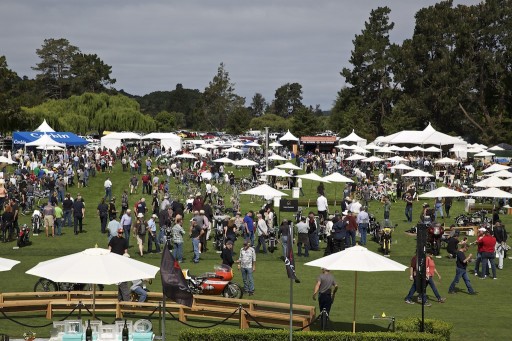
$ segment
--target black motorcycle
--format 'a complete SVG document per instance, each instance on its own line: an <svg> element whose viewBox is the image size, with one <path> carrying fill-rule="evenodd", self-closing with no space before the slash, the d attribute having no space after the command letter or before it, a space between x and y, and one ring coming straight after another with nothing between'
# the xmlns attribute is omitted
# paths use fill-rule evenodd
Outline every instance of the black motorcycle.
<svg viewBox="0 0 512 341"><path fill-rule="evenodd" d="M379 222L378 222L373 214L369 214L369 227L368 231L371 236L372 236L374 241L379 243L381 238L381 233L380 235L381 230L381 226Z"/></svg>
<svg viewBox="0 0 512 341"><path fill-rule="evenodd" d="M490 226L492 221L490 217L487 216L488 211L484 210L480 210L468 216L469 215L462 214L456 217L455 220L455 224L458 226L476 226L483 225Z"/></svg>
<svg viewBox="0 0 512 341"><path fill-rule="evenodd" d="M268 234L266 242L267 242L267 245L269 252L273 253L276 249L277 251L277 243L278 243L277 239L276 228L269 228L268 230Z"/></svg>

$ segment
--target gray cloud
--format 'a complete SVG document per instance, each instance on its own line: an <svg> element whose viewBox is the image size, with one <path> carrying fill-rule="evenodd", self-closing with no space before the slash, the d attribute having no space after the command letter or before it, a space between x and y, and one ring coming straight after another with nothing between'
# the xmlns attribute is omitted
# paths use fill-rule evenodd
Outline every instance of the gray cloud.
<svg viewBox="0 0 512 341"><path fill-rule="evenodd" d="M189 88L204 89L215 74L220 62L224 62L237 91L249 104L255 92L261 92L269 102L278 87L288 82L298 82L303 85L304 103L310 105L321 104L323 109L330 109L338 91L343 85L343 79L338 73L347 65L354 36L361 32L372 8L388 5L391 9L391 20L396 24L390 38L399 43L413 34L415 11L436 2L429 0L347 1L269 0L251 1L221 0L176 1L94 0L85 1L71 0L3 0L0 4L0 55L6 55L9 66L20 75L35 76L30 68L38 62L35 52L46 38L65 38L86 53L95 53L113 68L113 75L117 80L116 87L141 96L155 90L171 90L178 82ZM474 4L478 1L467 0L455 3Z"/></svg>

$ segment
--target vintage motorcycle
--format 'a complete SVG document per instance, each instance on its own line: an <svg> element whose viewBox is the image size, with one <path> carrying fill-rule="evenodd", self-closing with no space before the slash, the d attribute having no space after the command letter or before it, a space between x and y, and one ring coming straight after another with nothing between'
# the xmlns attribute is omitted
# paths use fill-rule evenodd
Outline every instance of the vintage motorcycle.
<svg viewBox="0 0 512 341"><path fill-rule="evenodd" d="M188 269L183 269L182 271L185 278L189 289L193 294L204 295L221 295L227 298L242 298L243 294L243 289L236 283L230 281L233 279L233 270L227 265L224 264L214 267L215 272L207 272L198 276L191 275Z"/></svg>
<svg viewBox="0 0 512 341"><path fill-rule="evenodd" d="M93 289L92 285L88 284L78 283L54 282L48 279L44 278L40 278L36 283L34 287L34 292L42 292L65 291L92 291ZM104 287L103 285L98 285L98 289L103 292Z"/></svg>
<svg viewBox="0 0 512 341"><path fill-rule="evenodd" d="M476 226L484 224L487 226L490 226L492 221L490 217L487 216L488 211L484 210L480 210L470 215L461 214L455 218L455 224L458 226Z"/></svg>
<svg viewBox="0 0 512 341"><path fill-rule="evenodd" d="M27 226L26 224L23 224L20 229L17 239L17 246L20 247L26 246L30 244L29 236L30 234L30 230Z"/></svg>

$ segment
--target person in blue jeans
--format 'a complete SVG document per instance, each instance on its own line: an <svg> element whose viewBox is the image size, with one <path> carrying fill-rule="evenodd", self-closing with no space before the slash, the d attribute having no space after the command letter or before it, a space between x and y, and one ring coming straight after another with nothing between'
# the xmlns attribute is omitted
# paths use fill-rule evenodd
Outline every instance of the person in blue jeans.
<svg viewBox="0 0 512 341"><path fill-rule="evenodd" d="M241 271L244 285L244 292L248 293L250 297L253 295L255 290L254 285L254 281L253 274L255 270L256 254L255 250L251 246L251 241L245 238L243 245L239 253L239 258L236 262L238 263L238 269Z"/></svg>
<svg viewBox="0 0 512 341"><path fill-rule="evenodd" d="M199 251L200 238L204 231L198 224L196 220L195 219L191 221L190 234L191 236L194 255L193 262L195 263L199 263L200 257L200 249Z"/></svg>
<svg viewBox="0 0 512 341"><path fill-rule="evenodd" d="M132 292L136 293L139 297L138 302L145 302L145 301L147 297L147 293L145 289L144 291L143 285L143 281L139 279L139 280L132 281L132 285L130 289Z"/></svg>
<svg viewBox="0 0 512 341"><path fill-rule="evenodd" d="M450 286L448 291L451 295L455 293L455 287L458 283L461 277L462 277L464 281L470 295L477 294L472 287L466 270L468 264L472 257L472 254L469 254L466 258L465 253L468 249L468 244L462 244L457 253L456 258L456 273L455 277Z"/></svg>
<svg viewBox="0 0 512 341"><path fill-rule="evenodd" d="M417 290L416 281L417 283L417 274L416 270L417 266L417 257L418 256L414 255L411 260L410 267L409 266L410 271L410 275L409 279L413 282L410 289L408 294L405 299L405 303L412 304L414 304L413 300L413 296ZM421 294L421 299L425 306L431 306L431 304L427 301L427 297L425 291Z"/></svg>
<svg viewBox="0 0 512 341"><path fill-rule="evenodd" d="M244 238L246 239L250 239L251 243L251 245L254 245L254 222L253 217L254 213L253 211L249 211L246 215L243 220L244 228Z"/></svg>

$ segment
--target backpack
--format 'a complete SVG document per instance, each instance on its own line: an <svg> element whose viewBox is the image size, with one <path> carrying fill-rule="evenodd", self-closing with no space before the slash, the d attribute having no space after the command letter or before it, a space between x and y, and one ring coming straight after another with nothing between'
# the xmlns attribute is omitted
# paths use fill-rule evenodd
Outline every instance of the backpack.
<svg viewBox="0 0 512 341"><path fill-rule="evenodd" d="M143 222L138 226L138 232L137 230L138 235L141 235L142 236L146 234L147 226L146 228L146 224L147 223Z"/></svg>

